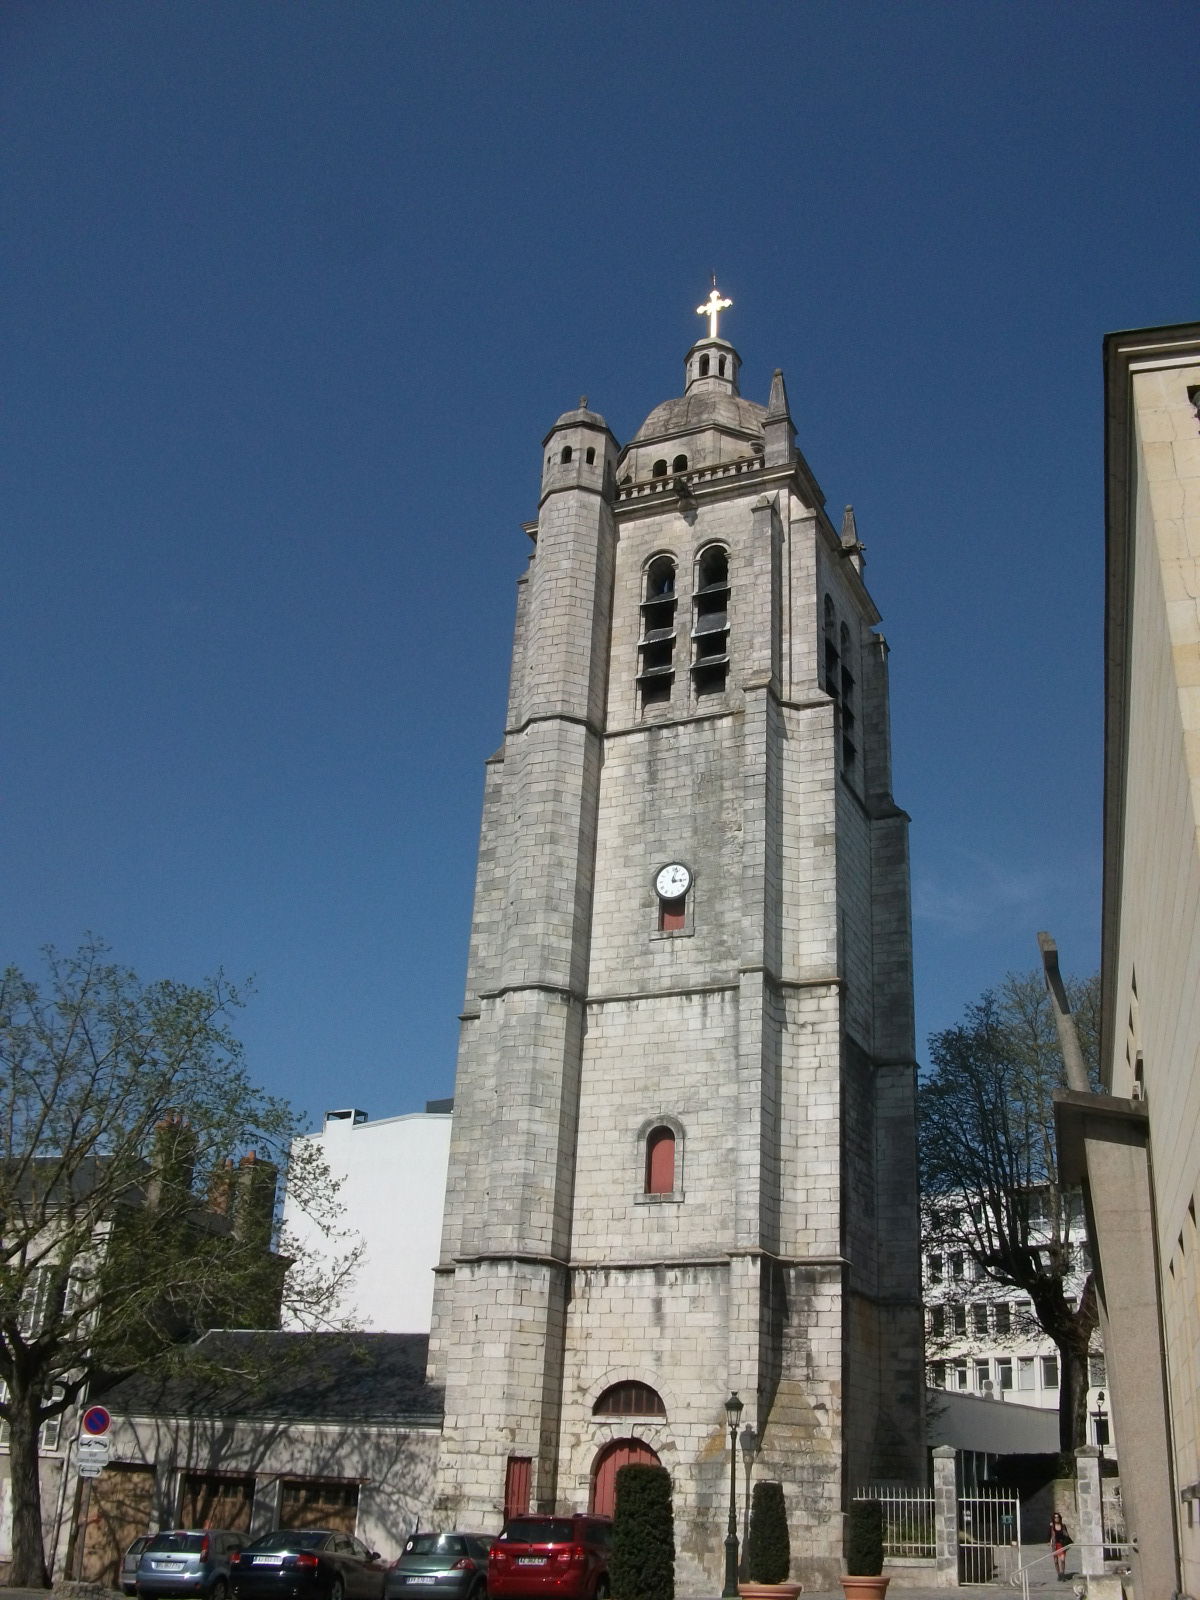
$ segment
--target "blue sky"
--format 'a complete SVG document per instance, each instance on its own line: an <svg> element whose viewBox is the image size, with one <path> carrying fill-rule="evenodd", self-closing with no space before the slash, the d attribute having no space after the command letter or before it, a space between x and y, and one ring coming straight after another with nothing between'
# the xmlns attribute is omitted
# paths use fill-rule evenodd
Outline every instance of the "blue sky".
<svg viewBox="0 0 1200 1600"><path fill-rule="evenodd" d="M255 996L239 1022L255 1075L312 1114L351 1102L388 1116L452 1091L484 760L500 743L514 592L536 503L541 437L582 392L624 441L656 403L676 393L711 269L736 304L721 325L743 356L743 392L765 401L773 367L784 368L799 438L835 516L852 500L892 659L895 796L910 811L921 1040L1007 971L1035 965L1037 928L1055 932L1068 970L1092 971L1098 958L1103 566L1101 338L1106 331L1197 317L1197 9L1190 3L840 3L587 5L296 0L8 0L0 12L5 144L3 298L8 404L0 461L7 528L1 615L4 958L32 964L42 943L72 946L91 928L144 976L255 975Z"/></svg>

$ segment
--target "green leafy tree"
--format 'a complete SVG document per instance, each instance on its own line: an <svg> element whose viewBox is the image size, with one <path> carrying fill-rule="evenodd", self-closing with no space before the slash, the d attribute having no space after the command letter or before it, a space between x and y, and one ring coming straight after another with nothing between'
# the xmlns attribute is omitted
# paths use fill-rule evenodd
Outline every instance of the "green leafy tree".
<svg viewBox="0 0 1200 1600"><path fill-rule="evenodd" d="M616 1476L616 1493L609 1572L613 1592L621 1600L674 1600L674 1533L670 1475L664 1467L646 1464L630 1464L619 1469Z"/></svg>
<svg viewBox="0 0 1200 1600"><path fill-rule="evenodd" d="M1055 1344L1060 1355L1059 1420L1061 1449L1073 1450L1087 1441L1088 1352L1099 1321L1092 1273L1080 1271L1071 1235L1081 1216L1079 1192L1058 1185L1052 1093L1066 1082L1051 1006L1041 972L1013 976L968 1007L962 1022L930 1037L930 1067L919 1088L920 1150L924 1238L969 1258L983 1278L1028 1297L1034 1322ZM1067 983L1084 1059L1094 1081L1098 1069L1099 979ZM943 1305L968 1291L952 1284L943 1294ZM1014 1334L1031 1331L1014 1325Z"/></svg>
<svg viewBox="0 0 1200 1600"><path fill-rule="evenodd" d="M336 1299L356 1263L353 1247L318 1273L279 1236L276 1180L285 1173L293 1198L336 1235L336 1189L320 1156L304 1142L291 1154L298 1123L287 1103L260 1092L249 1080L227 1019L242 1001L222 976L195 987L171 981L146 982L108 960L107 948L93 938L69 956L49 949L40 982L11 967L0 978L0 1418L8 1424L12 1504L12 1585L47 1584L38 1466L39 1433L44 1423L71 1411L98 1384L135 1368L169 1370L186 1342L212 1326L277 1326L282 1298L306 1322L316 1322Z"/></svg>
<svg viewBox="0 0 1200 1600"><path fill-rule="evenodd" d="M763 1584L779 1584L788 1581L790 1565L790 1544L783 1489L780 1482L762 1481L753 1485L746 1557L746 1571L750 1581Z"/></svg>

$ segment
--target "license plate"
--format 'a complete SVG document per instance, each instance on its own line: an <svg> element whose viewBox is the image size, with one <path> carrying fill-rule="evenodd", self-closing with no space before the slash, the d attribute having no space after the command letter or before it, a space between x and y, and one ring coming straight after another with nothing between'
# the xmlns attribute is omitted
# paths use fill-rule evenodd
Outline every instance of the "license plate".
<svg viewBox="0 0 1200 1600"><path fill-rule="evenodd" d="M539 1557L519 1557L516 1563L517 1565L534 1566L541 1566L545 1564L545 1558Z"/></svg>
<svg viewBox="0 0 1200 1600"><path fill-rule="evenodd" d="M283 1555L258 1555L253 1558L253 1565L274 1566L278 1567L282 1565L283 1559Z"/></svg>
<svg viewBox="0 0 1200 1600"><path fill-rule="evenodd" d="M433 1585L436 1581L435 1576L407 1576L405 1581L409 1584Z"/></svg>
<svg viewBox="0 0 1200 1600"><path fill-rule="evenodd" d="M176 1561L160 1561L154 1563L154 1570L165 1572L179 1572L184 1570L184 1563Z"/></svg>

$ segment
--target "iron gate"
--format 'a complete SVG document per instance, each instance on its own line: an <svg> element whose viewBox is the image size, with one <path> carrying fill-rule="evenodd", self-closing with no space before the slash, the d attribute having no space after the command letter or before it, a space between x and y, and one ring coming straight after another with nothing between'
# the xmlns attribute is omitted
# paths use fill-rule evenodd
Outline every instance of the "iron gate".
<svg viewBox="0 0 1200 1600"><path fill-rule="evenodd" d="M965 1585L1007 1582L1016 1570L1019 1549L1020 1509L1017 1497L1002 1491L959 1497L958 1507L959 1582Z"/></svg>

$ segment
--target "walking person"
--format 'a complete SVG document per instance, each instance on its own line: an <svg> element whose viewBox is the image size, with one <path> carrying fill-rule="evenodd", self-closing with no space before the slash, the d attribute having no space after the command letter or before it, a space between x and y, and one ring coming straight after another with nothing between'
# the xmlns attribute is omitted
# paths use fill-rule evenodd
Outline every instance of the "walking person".
<svg viewBox="0 0 1200 1600"><path fill-rule="evenodd" d="M1063 1581L1066 1577L1067 1550L1072 1541L1064 1524L1060 1513L1055 1512L1052 1517L1050 1527L1050 1544L1058 1580Z"/></svg>

